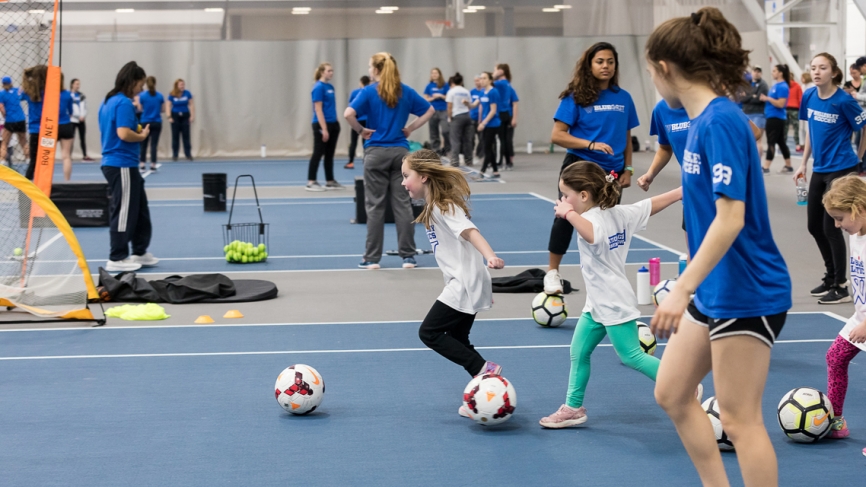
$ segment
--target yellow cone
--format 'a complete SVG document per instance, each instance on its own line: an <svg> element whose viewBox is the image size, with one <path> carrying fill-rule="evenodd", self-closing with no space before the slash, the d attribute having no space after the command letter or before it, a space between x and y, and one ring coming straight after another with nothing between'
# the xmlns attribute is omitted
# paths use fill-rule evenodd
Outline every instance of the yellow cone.
<svg viewBox="0 0 866 487"><path fill-rule="evenodd" d="M245 316L238 310L230 310L222 317L225 318L242 318Z"/></svg>
<svg viewBox="0 0 866 487"><path fill-rule="evenodd" d="M200 315L194 322L194 323L199 324L207 324L214 323L214 320L208 315Z"/></svg>

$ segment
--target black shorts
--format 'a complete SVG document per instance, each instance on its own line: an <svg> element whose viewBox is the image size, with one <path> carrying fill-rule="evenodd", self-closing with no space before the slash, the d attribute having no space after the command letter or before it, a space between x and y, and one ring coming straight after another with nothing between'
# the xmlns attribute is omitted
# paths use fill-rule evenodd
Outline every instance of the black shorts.
<svg viewBox="0 0 866 487"><path fill-rule="evenodd" d="M19 121L21 122L5 123L4 129L12 133L23 133L27 131L26 121Z"/></svg>
<svg viewBox="0 0 866 487"><path fill-rule="evenodd" d="M738 335L745 335L752 336L764 342L767 346L772 347L775 341L785 324L787 312L766 316L739 318L730 318L718 319L710 318L699 311L692 300L686 310L685 317L693 323L709 327L709 337L711 341L716 339Z"/></svg>
<svg viewBox="0 0 866 487"><path fill-rule="evenodd" d="M58 134L58 139L63 140L74 139L74 132L75 128L73 123L59 125Z"/></svg>

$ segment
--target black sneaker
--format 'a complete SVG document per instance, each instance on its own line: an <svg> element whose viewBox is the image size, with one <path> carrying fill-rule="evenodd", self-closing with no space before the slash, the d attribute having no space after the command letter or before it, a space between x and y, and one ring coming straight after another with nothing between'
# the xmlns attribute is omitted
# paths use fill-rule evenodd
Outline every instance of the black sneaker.
<svg viewBox="0 0 866 487"><path fill-rule="evenodd" d="M852 299L846 287L834 286L827 294L817 301L820 304L837 304L851 302Z"/></svg>
<svg viewBox="0 0 866 487"><path fill-rule="evenodd" d="M826 282L822 282L819 286L811 290L810 292L811 296L820 297L824 296L834 287Z"/></svg>

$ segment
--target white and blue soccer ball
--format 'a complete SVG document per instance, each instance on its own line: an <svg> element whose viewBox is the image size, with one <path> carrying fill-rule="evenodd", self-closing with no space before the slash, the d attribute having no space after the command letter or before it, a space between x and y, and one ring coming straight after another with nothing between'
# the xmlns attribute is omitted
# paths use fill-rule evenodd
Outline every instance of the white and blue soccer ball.
<svg viewBox="0 0 866 487"><path fill-rule="evenodd" d="M657 308L661 303L673 289L674 285L676 284L676 280L661 280L655 287L652 294L652 301Z"/></svg>
<svg viewBox="0 0 866 487"><path fill-rule="evenodd" d="M646 323L638 321L637 324L638 333L641 349L647 354L653 356L657 348L657 341L649 326Z"/></svg>
<svg viewBox="0 0 866 487"><path fill-rule="evenodd" d="M711 397L702 403L702 407L708 416L714 431L718 447L721 451L729 451L734 450L734 446L723 429L720 417L720 412L718 403L715 397Z"/></svg>
<svg viewBox="0 0 866 487"><path fill-rule="evenodd" d="M565 322L568 316L568 310L563 296L558 294L552 295L541 292L533 299L531 307L533 317L537 324L543 327L559 327Z"/></svg>

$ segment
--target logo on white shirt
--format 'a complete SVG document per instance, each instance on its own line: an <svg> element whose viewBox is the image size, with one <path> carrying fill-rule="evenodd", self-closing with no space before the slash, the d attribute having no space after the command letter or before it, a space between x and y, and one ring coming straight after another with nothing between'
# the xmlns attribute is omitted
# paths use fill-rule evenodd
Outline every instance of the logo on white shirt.
<svg viewBox="0 0 866 487"><path fill-rule="evenodd" d="M673 133L674 132L686 131L689 129L690 123L689 121L685 122L672 124L667 125L667 127L668 131Z"/></svg>
<svg viewBox="0 0 866 487"><path fill-rule="evenodd" d="M824 123L833 124L837 123L839 116L838 114L827 113L812 109L808 109L808 118L815 121Z"/></svg>
<svg viewBox="0 0 866 487"><path fill-rule="evenodd" d="M609 241L609 249L613 250L621 246L625 245L626 241L626 232L624 229L622 232L612 235L608 237Z"/></svg>
<svg viewBox="0 0 866 487"><path fill-rule="evenodd" d="M593 107L595 111L599 112L610 111L625 112L625 106L620 104L602 104L600 105L594 105Z"/></svg>
<svg viewBox="0 0 866 487"><path fill-rule="evenodd" d="M866 271L864 271L864 265L863 261L852 256L850 259L851 285L853 292L855 305L860 304L866 304Z"/></svg>
<svg viewBox="0 0 866 487"><path fill-rule="evenodd" d="M437 248L439 244L437 236L435 232L435 225L431 224L430 228L426 232L429 241L432 247L435 256Z"/></svg>
<svg viewBox="0 0 866 487"><path fill-rule="evenodd" d="M713 166L713 184L723 183L726 185L730 185L732 174L732 169L728 166L726 166L720 163Z"/></svg>
<svg viewBox="0 0 866 487"><path fill-rule="evenodd" d="M685 150L683 159L683 171L688 174L692 174L696 175L700 174L700 168L701 160L700 155L689 151Z"/></svg>

